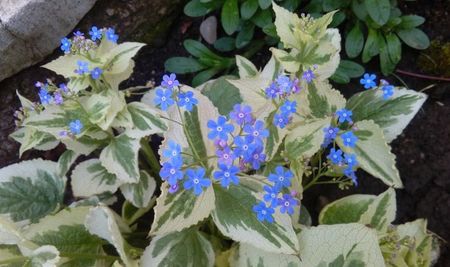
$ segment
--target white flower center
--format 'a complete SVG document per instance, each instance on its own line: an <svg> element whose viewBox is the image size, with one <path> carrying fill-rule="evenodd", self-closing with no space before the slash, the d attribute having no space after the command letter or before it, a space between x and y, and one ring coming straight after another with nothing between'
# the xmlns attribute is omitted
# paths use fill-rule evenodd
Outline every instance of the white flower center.
<svg viewBox="0 0 450 267"><path fill-rule="evenodd" d="M230 177L230 173L229 172L225 172L224 175L224 177L228 177L226 178Z"/></svg>
<svg viewBox="0 0 450 267"><path fill-rule="evenodd" d="M244 145L243 148L244 150L248 150L248 145Z"/></svg>
<svg viewBox="0 0 450 267"><path fill-rule="evenodd" d="M244 114L243 113L239 113L238 116L240 118L244 118Z"/></svg>
<svg viewBox="0 0 450 267"><path fill-rule="evenodd" d="M193 178L193 183L196 184L198 184L199 183L199 179L195 178L194 180Z"/></svg>
<svg viewBox="0 0 450 267"><path fill-rule="evenodd" d="M288 207L290 204L287 200L284 204L284 206Z"/></svg>
<svg viewBox="0 0 450 267"><path fill-rule="evenodd" d="M223 157L224 159L228 159L229 157L229 155L228 154L224 154Z"/></svg>
<svg viewBox="0 0 450 267"><path fill-rule="evenodd" d="M172 175L176 173L176 171L173 167L170 171L170 172Z"/></svg>
<svg viewBox="0 0 450 267"><path fill-rule="evenodd" d="M170 85L174 84L173 83L170 79L167 83Z"/></svg>
<svg viewBox="0 0 450 267"><path fill-rule="evenodd" d="M166 97L164 96L162 97L161 98L162 101L166 101Z"/></svg>
<svg viewBox="0 0 450 267"><path fill-rule="evenodd" d="M220 132L224 129L223 128L219 126L215 129L219 132Z"/></svg>
<svg viewBox="0 0 450 267"><path fill-rule="evenodd" d="M254 131L253 134L255 136L259 136L259 131Z"/></svg>
<svg viewBox="0 0 450 267"><path fill-rule="evenodd" d="M178 154L176 151L172 151L172 156L177 156Z"/></svg>
<svg viewBox="0 0 450 267"><path fill-rule="evenodd" d="M189 102L190 100L190 99L186 97L185 100L185 102Z"/></svg>
<svg viewBox="0 0 450 267"><path fill-rule="evenodd" d="M284 177L283 176L279 176L279 181L282 181L280 182L284 181Z"/></svg>
<svg viewBox="0 0 450 267"><path fill-rule="evenodd" d="M261 214L266 215L266 211L264 209L263 211L262 209Z"/></svg>

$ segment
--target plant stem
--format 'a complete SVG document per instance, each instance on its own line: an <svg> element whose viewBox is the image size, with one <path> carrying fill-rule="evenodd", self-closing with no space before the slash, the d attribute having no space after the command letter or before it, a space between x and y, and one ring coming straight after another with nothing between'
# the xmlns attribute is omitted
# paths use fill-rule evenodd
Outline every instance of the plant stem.
<svg viewBox="0 0 450 267"><path fill-rule="evenodd" d="M142 138L144 139L141 139L141 149L144 155L147 162L150 166L152 169L154 175L159 177L159 172L161 168L160 164L153 151L148 142L146 138Z"/></svg>
<svg viewBox="0 0 450 267"><path fill-rule="evenodd" d="M433 80L445 81L450 82L450 78L442 77L432 76L428 75L420 74L415 73L402 70L397 69L396 72L402 74L418 78Z"/></svg>

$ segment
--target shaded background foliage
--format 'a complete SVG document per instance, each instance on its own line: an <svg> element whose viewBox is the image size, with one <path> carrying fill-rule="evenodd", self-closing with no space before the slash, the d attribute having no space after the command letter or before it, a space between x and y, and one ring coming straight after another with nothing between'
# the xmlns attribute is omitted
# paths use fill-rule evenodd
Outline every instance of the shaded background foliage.
<svg viewBox="0 0 450 267"><path fill-rule="evenodd" d="M430 97L401 137L393 142L393 153L397 155L397 164L406 189L397 191L398 211L396 224L423 217L428 219L430 229L446 240L450 240L450 134L450 83L419 79L397 73L410 88L420 90L434 84L435 86L426 90ZM182 10L186 1L180 0L142 0L120 1L99 0L92 10L85 16L76 29L86 31L91 25L116 27L122 41L141 41L151 44L142 49L136 58L136 66L132 77L122 84L123 88L136 85L143 85L151 80L158 82L164 71L164 62L168 57L178 55L188 56L182 45L183 40L190 38L199 40L198 28L203 18L190 18L183 15ZM440 45L432 45L430 49L421 52L406 48L398 68L405 71L438 75L448 75L448 70L442 69L449 65L449 57L443 57L450 40L450 21L448 17L450 2L444 0L399 1L398 6L405 14L412 13L425 17L427 21L422 28L432 40ZM14 129L13 112L20 106L15 93L16 89L26 97L37 99L37 92L34 86L35 81L46 78L59 79L50 71L37 67L61 55L58 50L36 66L28 68L0 83L0 144L0 168L18 161L18 151L19 145L7 137ZM350 193L364 193L379 194L385 189L380 182L360 173L360 187L342 192L333 186L323 186L312 189L311 197L303 201L314 217L325 204ZM61 147L42 155L32 152L25 153L22 159L27 159L39 156L49 159L56 160L62 151ZM450 253L448 245L443 244L441 257L437 266L450 266ZM348 95L363 89L355 82L347 85L336 85L343 93ZM258 53L253 58L253 62L264 62L269 55L265 53ZM379 73L379 62L373 62L365 69ZM389 81L400 85L402 82L394 76L389 76ZM181 77L181 81L187 83L191 77Z"/></svg>

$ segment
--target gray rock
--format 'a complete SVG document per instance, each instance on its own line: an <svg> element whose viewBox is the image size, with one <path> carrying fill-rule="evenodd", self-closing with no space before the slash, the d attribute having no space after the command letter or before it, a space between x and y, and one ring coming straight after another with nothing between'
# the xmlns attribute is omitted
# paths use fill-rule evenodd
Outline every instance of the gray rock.
<svg viewBox="0 0 450 267"><path fill-rule="evenodd" d="M200 31L201 35L205 40L207 43L212 44L216 41L217 37L217 20L215 16L210 16L201 23L200 27Z"/></svg>
<svg viewBox="0 0 450 267"><path fill-rule="evenodd" d="M40 61L60 45L61 38L69 34L81 19L93 6L96 0L0 0L0 81L18 72L23 69Z"/></svg>

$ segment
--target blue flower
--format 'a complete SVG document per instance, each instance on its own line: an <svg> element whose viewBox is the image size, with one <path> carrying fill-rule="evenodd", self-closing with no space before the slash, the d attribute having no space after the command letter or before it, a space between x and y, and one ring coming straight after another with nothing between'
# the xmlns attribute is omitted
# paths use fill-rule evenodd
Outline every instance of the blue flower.
<svg viewBox="0 0 450 267"><path fill-rule="evenodd" d="M281 166L277 166L275 169L275 173L271 173L268 177L269 181L273 182L275 187L280 190L283 187L289 187L291 184L291 180L293 176L293 173L289 170Z"/></svg>
<svg viewBox="0 0 450 267"><path fill-rule="evenodd" d="M303 73L302 78L308 82L306 83L310 83L315 77L315 76L312 70L309 69Z"/></svg>
<svg viewBox="0 0 450 267"><path fill-rule="evenodd" d="M232 124L228 124L227 121L226 117L222 116L219 116L217 122L210 120L207 123L208 128L212 129L211 130L208 135L208 138L212 140L216 138L218 138L222 140L227 140L228 138L228 134L233 132L234 131L234 127Z"/></svg>
<svg viewBox="0 0 450 267"><path fill-rule="evenodd" d="M39 91L39 94L40 102L44 105L50 104L53 100L52 96L49 94L47 90L41 88Z"/></svg>
<svg viewBox="0 0 450 267"><path fill-rule="evenodd" d="M181 159L181 146L172 140L169 140L168 144L168 148L164 149L162 154L163 154L164 157L168 159L172 159L172 162L174 158L177 161Z"/></svg>
<svg viewBox="0 0 450 267"><path fill-rule="evenodd" d="M348 121L350 124L352 121L352 111L344 108L340 109L341 110L336 111L336 116L337 114L339 123L345 123L343 122Z"/></svg>
<svg viewBox="0 0 450 267"><path fill-rule="evenodd" d="M358 183L356 175L352 168L348 167L349 168L344 169L344 175L351 179L354 185L357 186L358 186Z"/></svg>
<svg viewBox="0 0 450 267"><path fill-rule="evenodd" d="M215 171L213 175L216 180L220 180L221 182L221 186L224 187L228 187L230 184L230 182L236 185L239 183L239 179L236 174L239 172L239 168L235 166L231 165L232 166L228 166L224 164L219 164L219 166L220 170Z"/></svg>
<svg viewBox="0 0 450 267"><path fill-rule="evenodd" d="M161 82L161 86L171 89L175 87L179 86L179 82L176 78L176 74L172 73L171 72L170 76L166 75L163 76L163 81Z"/></svg>
<svg viewBox="0 0 450 267"><path fill-rule="evenodd" d="M346 132L341 135L342 140L344 145L350 147L354 147L356 143L358 140L357 136L354 135L353 132L349 131L350 132Z"/></svg>
<svg viewBox="0 0 450 267"><path fill-rule="evenodd" d="M74 36L79 37L80 37L84 36L84 33L83 33L78 30L75 32L73 32Z"/></svg>
<svg viewBox="0 0 450 267"><path fill-rule="evenodd" d="M62 95L59 91L58 91L54 93L54 101L56 105L61 105L63 102L64 101Z"/></svg>
<svg viewBox="0 0 450 267"><path fill-rule="evenodd" d="M177 184L178 180L184 179L183 178L183 173L181 169L182 165L182 161L176 161L178 160L171 162L164 162L162 167L159 173L162 179L168 181L169 185L173 185Z"/></svg>
<svg viewBox="0 0 450 267"><path fill-rule="evenodd" d="M361 82L362 86L363 84L365 89L369 89L377 86L375 82L376 76L375 74L371 74L365 73L363 77L363 78L360 79L360 84Z"/></svg>
<svg viewBox="0 0 450 267"><path fill-rule="evenodd" d="M195 195L199 196L203 191L202 187L203 188L206 188L210 186L211 186L211 180L207 178L203 177L205 176L205 169L200 167L195 170L193 169L187 169L186 172L186 176L188 180L184 182L184 188L188 190L194 189L193 190Z"/></svg>
<svg viewBox="0 0 450 267"><path fill-rule="evenodd" d="M284 194L282 198L278 199L278 204L280 207L280 212L283 213L287 213L291 216L294 212L294 207L298 205L298 200L289 194Z"/></svg>
<svg viewBox="0 0 450 267"><path fill-rule="evenodd" d="M347 167L352 168L358 165L358 160L357 162L356 156L355 154L351 154L345 153L344 156L344 162L349 166Z"/></svg>
<svg viewBox="0 0 450 267"><path fill-rule="evenodd" d="M325 139L334 140L336 138L338 131L339 133L339 128L335 127L330 127L332 126L325 128L323 130L325 134Z"/></svg>
<svg viewBox="0 0 450 267"><path fill-rule="evenodd" d="M81 133L81 131L83 128L84 127L80 120L74 120L69 123L69 128L70 132L74 135L77 135Z"/></svg>
<svg viewBox="0 0 450 267"><path fill-rule="evenodd" d="M61 83L60 85L59 83L59 89L61 89L64 93L68 93L69 90L66 84L65 83Z"/></svg>
<svg viewBox="0 0 450 267"><path fill-rule="evenodd" d="M286 100L280 108L281 112L283 113L287 116L291 114L296 112L297 104L297 102L296 101L292 101Z"/></svg>
<svg viewBox="0 0 450 267"><path fill-rule="evenodd" d="M277 206L278 202L278 196L279 192L278 188L274 187L271 187L267 185L264 185L263 188L265 192L265 193L263 196L264 201L265 201L270 204L270 206L274 208Z"/></svg>
<svg viewBox="0 0 450 267"><path fill-rule="evenodd" d="M286 127L287 124L289 124L289 118L286 114L282 113L280 114L276 114L274 117L274 125L282 129Z"/></svg>
<svg viewBox="0 0 450 267"><path fill-rule="evenodd" d="M383 95L383 99L386 100L390 98L394 93L394 86L387 84L389 85L385 85L382 87Z"/></svg>
<svg viewBox="0 0 450 267"><path fill-rule="evenodd" d="M326 157L333 162L332 163L337 165L341 163L342 163L343 159L342 154L343 153L340 149L336 150L333 147L330 151L329 155Z"/></svg>
<svg viewBox="0 0 450 267"><path fill-rule="evenodd" d="M64 53L69 53L71 49L71 42L68 38L64 38L62 39L61 40L61 45L60 47L63 52L64 50Z"/></svg>
<svg viewBox="0 0 450 267"><path fill-rule="evenodd" d="M249 140L253 142L254 141L257 143L262 143L262 139L267 137L269 136L269 132L265 127L264 122L260 120L258 120L253 124L255 125L245 125L243 129L246 134L247 132Z"/></svg>
<svg viewBox="0 0 450 267"><path fill-rule="evenodd" d="M256 146L256 145L252 143L251 139L239 136L233 139L236 146L236 147L234 151L235 155L243 157L244 161L248 161L251 159L253 151L255 150Z"/></svg>
<svg viewBox="0 0 450 267"><path fill-rule="evenodd" d="M189 91L185 92L187 93L180 93L178 97L178 103L180 107L184 107L187 111L192 111L193 106L198 104L198 100L193 96L193 92Z"/></svg>
<svg viewBox="0 0 450 267"><path fill-rule="evenodd" d="M270 86L265 89L266 98L270 99L274 99L275 98L279 95L280 91L276 83L272 83Z"/></svg>
<svg viewBox="0 0 450 267"><path fill-rule="evenodd" d="M95 80L96 80L100 77L103 72L101 68L97 67L95 67L91 72L91 77Z"/></svg>
<svg viewBox="0 0 450 267"><path fill-rule="evenodd" d="M119 37L116 33L115 35L115 30L112 28L108 28L106 31L106 36L108 40L114 43L117 43Z"/></svg>
<svg viewBox="0 0 450 267"><path fill-rule="evenodd" d="M251 164L253 169L257 170L261 168L261 163L265 162L266 156L263 152L263 146L257 146L252 153L252 155L250 161Z"/></svg>
<svg viewBox="0 0 450 267"><path fill-rule="evenodd" d="M154 99L154 101L155 105L159 105L161 109L161 110L166 111L168 108L169 107L175 103L175 102L172 98L172 94L173 94L172 90L168 89L164 89L158 88L156 91L156 96Z"/></svg>
<svg viewBox="0 0 450 267"><path fill-rule="evenodd" d="M96 26L93 26L89 32L90 35L92 40L94 41L99 40L102 38L102 30L97 28Z"/></svg>
<svg viewBox="0 0 450 267"><path fill-rule="evenodd" d="M82 75L89 72L88 62L79 60L77 62L78 69L74 72L80 75Z"/></svg>
<svg viewBox="0 0 450 267"><path fill-rule="evenodd" d="M240 125L251 123L253 119L252 114L251 115L252 110L250 106L246 105L237 104L233 106L233 111L230 112L230 118Z"/></svg>
<svg viewBox="0 0 450 267"><path fill-rule="evenodd" d="M290 93L293 85L292 86L292 82L288 76L284 75L281 75L277 77L276 82L280 91L286 93Z"/></svg>
<svg viewBox="0 0 450 267"><path fill-rule="evenodd" d="M274 213L274 209L266 206L265 202L261 202L258 204L253 206L253 210L257 215L257 219L262 222L266 221L270 223L273 223L274 220L272 214Z"/></svg>
<svg viewBox="0 0 450 267"><path fill-rule="evenodd" d="M217 150L216 153L216 154L218 157L218 163L220 164L224 164L229 166L232 165L235 158L235 156L233 152L229 147L225 147L225 148Z"/></svg>

